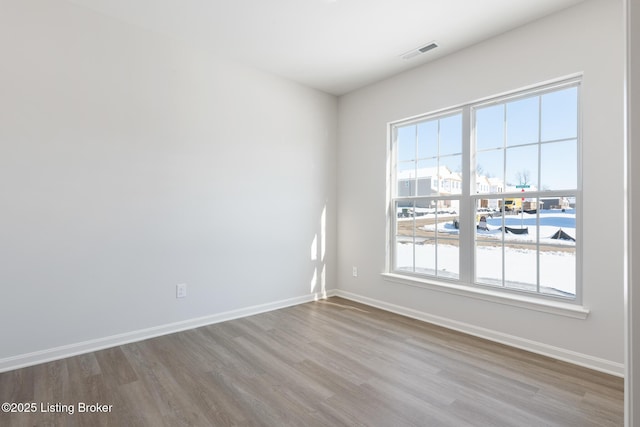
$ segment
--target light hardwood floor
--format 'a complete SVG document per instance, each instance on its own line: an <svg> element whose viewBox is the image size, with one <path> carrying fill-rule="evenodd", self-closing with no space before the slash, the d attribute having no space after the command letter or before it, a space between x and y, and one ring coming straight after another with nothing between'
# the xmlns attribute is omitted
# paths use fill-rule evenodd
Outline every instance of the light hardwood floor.
<svg viewBox="0 0 640 427"><path fill-rule="evenodd" d="M623 426L623 380L618 378L473 337L338 298L306 304L0 374L0 402L37 403L37 413L0 413L0 426L236 426L468 426ZM79 411L79 403L112 405L111 412L99 414ZM55 413L57 403L72 405L75 413ZM41 412L42 403L49 412Z"/></svg>

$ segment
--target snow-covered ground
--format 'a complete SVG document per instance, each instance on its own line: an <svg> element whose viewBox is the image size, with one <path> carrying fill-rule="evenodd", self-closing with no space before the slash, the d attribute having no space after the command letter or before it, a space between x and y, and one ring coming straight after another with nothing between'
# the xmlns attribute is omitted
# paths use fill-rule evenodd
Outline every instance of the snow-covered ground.
<svg viewBox="0 0 640 427"><path fill-rule="evenodd" d="M487 218L488 231L477 230L477 241L488 243L476 246L476 282L503 286L503 252L504 254L504 287L536 291L537 276L539 270L540 278L540 292L559 295L574 295L576 283L576 263L575 242L570 240L550 239L560 228L571 237L576 237L575 214L573 210L562 212L558 210L540 211L539 219L533 214L507 216L503 219L506 227L517 228L528 227L528 234L501 233L503 217ZM437 275L446 278L459 278L459 248L441 239L436 252L436 246L432 244L415 244L416 271L434 274L437 260ZM398 243L396 247L396 258L398 269L411 269L413 262L413 245L409 243ZM438 223L438 232L453 237L458 233L452 221ZM539 234L542 247L539 256L539 268L535 244ZM435 230L436 224L422 226L424 230L431 231ZM504 246L500 243L504 237Z"/></svg>
<svg viewBox="0 0 640 427"><path fill-rule="evenodd" d="M477 229L477 237L482 238L500 240L504 237L501 228L504 222L505 227L517 229L527 228L529 234L519 234L505 233L504 238L506 242L510 241L535 243L540 234L540 244L554 244L575 246L575 242L569 240L551 239L554 234L560 229L570 236L576 239L576 222L574 209L563 212L559 210L542 210L539 217L539 227L536 226L538 221L536 214L529 214L507 215L503 218L498 216L491 217L483 212L476 217L485 216L488 230ZM439 233L457 235L460 231L453 226L454 215L439 219L437 226ZM427 232L436 230L436 223L420 227Z"/></svg>

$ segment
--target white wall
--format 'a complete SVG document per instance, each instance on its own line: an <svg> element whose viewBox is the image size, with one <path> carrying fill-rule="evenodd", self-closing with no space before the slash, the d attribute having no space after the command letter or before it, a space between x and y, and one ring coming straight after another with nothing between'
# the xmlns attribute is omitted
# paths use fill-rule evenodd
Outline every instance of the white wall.
<svg viewBox="0 0 640 427"><path fill-rule="evenodd" d="M623 311L623 195L623 56L622 1L592 0L434 62L341 97L339 105L338 193L338 286L343 293L411 312L490 337L607 371L622 374L624 354ZM584 305L592 311L585 321L384 281L380 275L385 269L386 127L388 122L452 106L583 71L583 144L584 190L583 285ZM359 277L352 277L351 266L359 266ZM607 215L602 215L604 201L610 205Z"/></svg>
<svg viewBox="0 0 640 427"><path fill-rule="evenodd" d="M264 304L278 304L308 298L322 286L320 277L312 290L314 271L324 269L327 289L335 283L335 198L337 98L209 55L176 42L63 2L50 0L2 0L0 19L0 280L0 369L20 365L31 352L38 352L32 362L48 358L48 351L66 345L71 353L79 343L127 333ZM315 236L322 231L321 216L326 208L324 258L312 259L311 250ZM188 283L188 297L177 301L174 295L177 283Z"/></svg>

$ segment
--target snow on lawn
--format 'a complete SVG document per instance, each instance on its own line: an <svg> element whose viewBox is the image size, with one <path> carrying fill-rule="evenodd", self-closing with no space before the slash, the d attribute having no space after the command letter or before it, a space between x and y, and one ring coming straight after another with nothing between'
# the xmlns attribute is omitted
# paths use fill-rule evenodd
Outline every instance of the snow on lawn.
<svg viewBox="0 0 640 427"><path fill-rule="evenodd" d="M540 281L542 293L568 296L575 295L576 272L575 257L575 251L540 251ZM435 273L437 256L437 275L441 277L457 279L459 275L459 248L453 245L439 244L436 251L436 246L429 244L416 244L415 249L416 271L431 274ZM537 262L535 250L505 246L504 250L505 260L505 286L510 288L536 291ZM502 286L502 246L477 246L476 251L477 281L481 283ZM410 271L413 263L413 244L399 243L396 247L396 264L398 269Z"/></svg>
<svg viewBox="0 0 640 427"><path fill-rule="evenodd" d="M575 252L557 251L540 251L540 276L541 292L566 295L575 295L576 274ZM505 246L505 286L510 287L535 291L537 270L535 250L516 248ZM501 274L500 270L502 254L502 247L481 246L476 248L477 282L492 284L500 284Z"/></svg>

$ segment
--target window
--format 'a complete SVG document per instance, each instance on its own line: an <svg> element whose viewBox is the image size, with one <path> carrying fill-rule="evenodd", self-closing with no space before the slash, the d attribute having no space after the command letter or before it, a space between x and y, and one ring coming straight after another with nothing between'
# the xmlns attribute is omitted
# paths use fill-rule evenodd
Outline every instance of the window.
<svg viewBox="0 0 640 427"><path fill-rule="evenodd" d="M578 261L580 240L579 213L581 195L579 173L579 80L571 80L401 122L391 124L392 185L391 190L392 229L390 269L394 273L426 279L443 280L466 285L497 288L512 292L523 292L549 298L578 299Z"/></svg>
<svg viewBox="0 0 640 427"><path fill-rule="evenodd" d="M462 181L462 115L459 111L398 127L396 134L397 159L396 166L397 197L394 204L396 215L396 243L395 270L455 279L459 278L459 251L458 232L452 221L459 212L460 190L452 184Z"/></svg>

